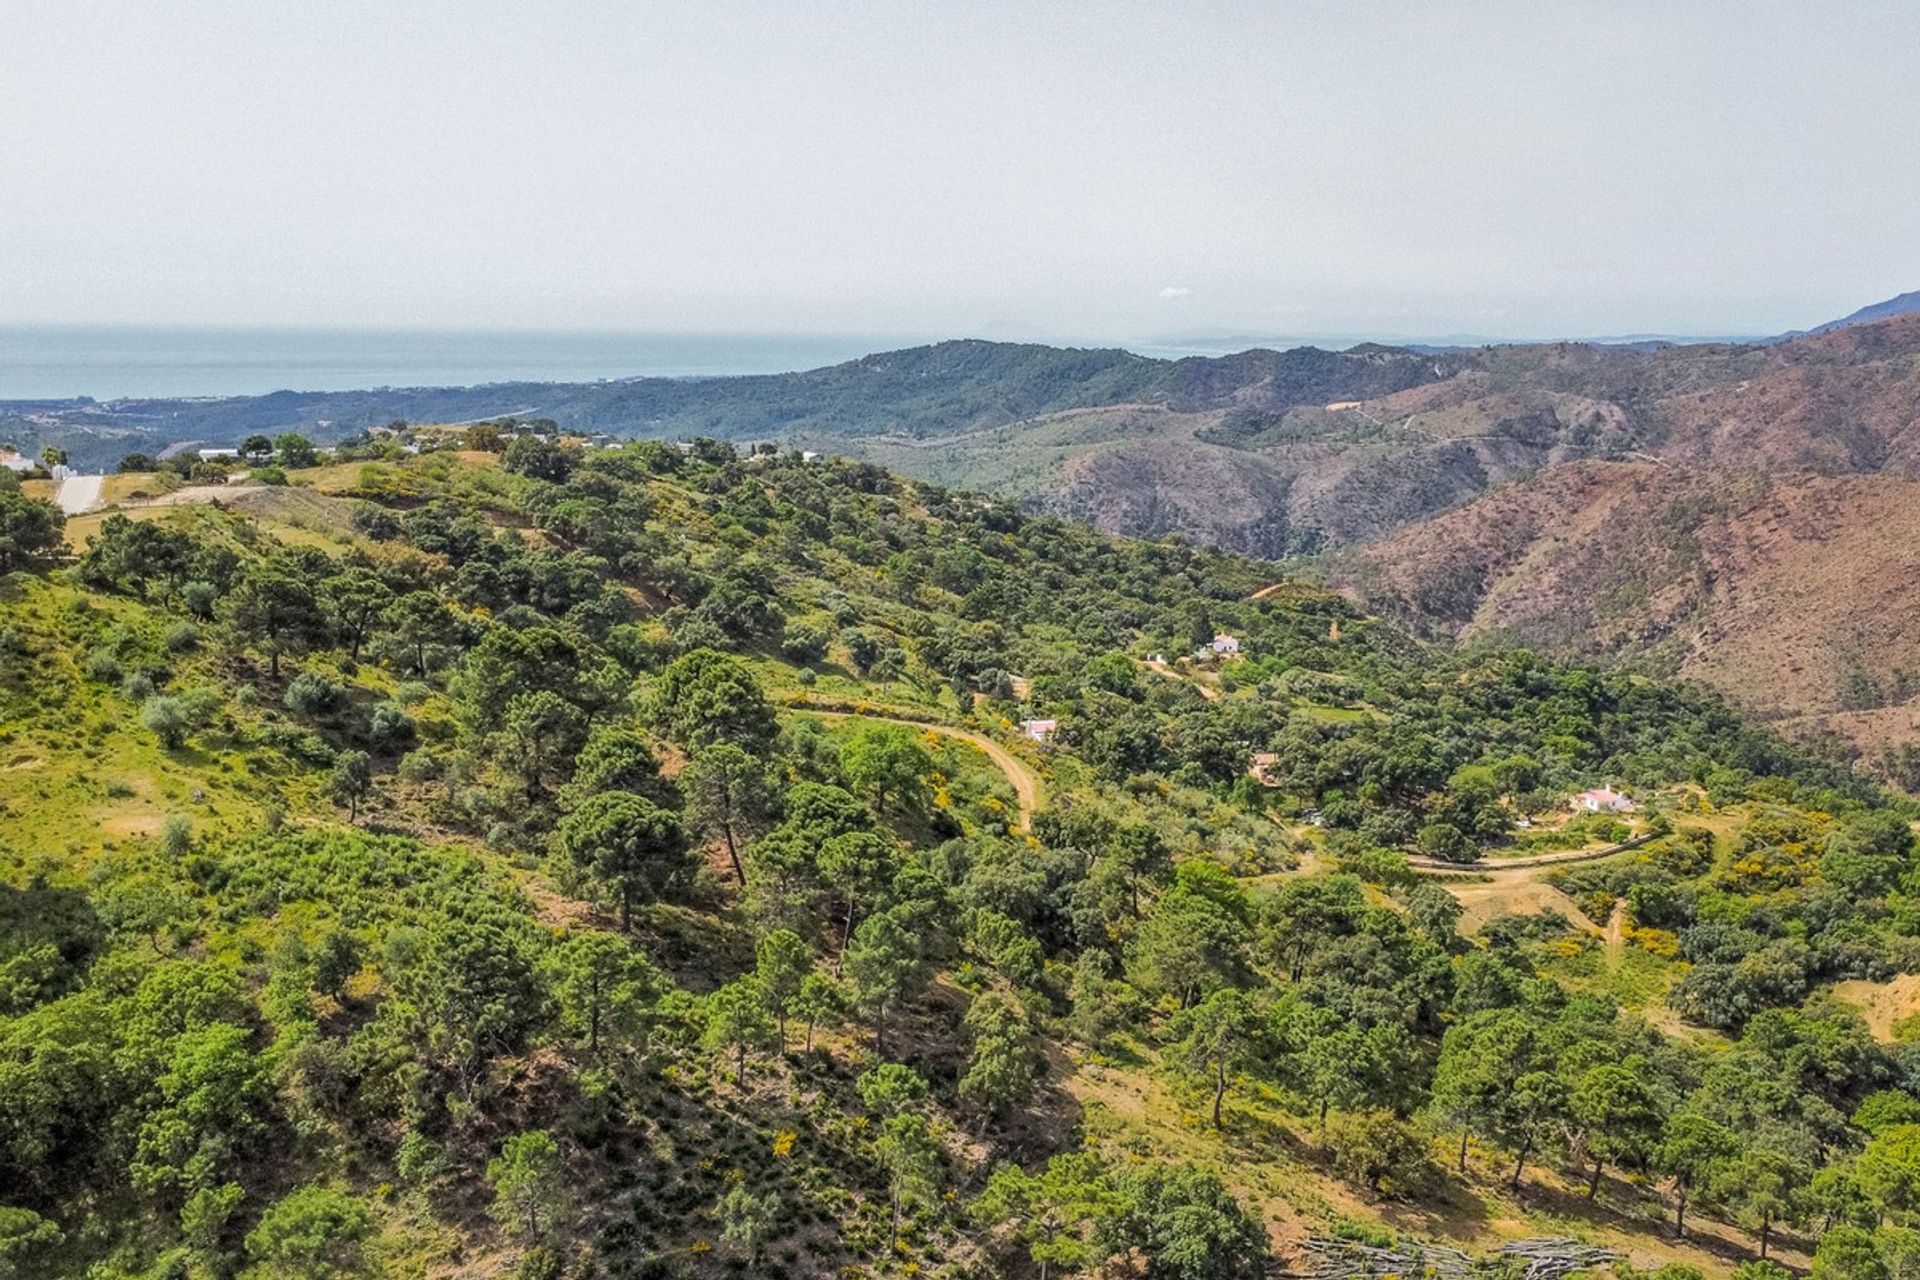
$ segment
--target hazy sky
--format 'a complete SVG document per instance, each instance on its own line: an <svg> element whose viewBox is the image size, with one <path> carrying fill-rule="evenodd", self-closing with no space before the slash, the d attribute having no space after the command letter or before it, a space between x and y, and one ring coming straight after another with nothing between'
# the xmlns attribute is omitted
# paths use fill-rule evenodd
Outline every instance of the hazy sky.
<svg viewBox="0 0 1920 1280"><path fill-rule="evenodd" d="M1096 339L1208 330L1279 334L1504 335L1768 331L1824 319L1920 283L1920 22L1915 3L1577 2L1275 3L577 3L0 0L0 322L99 321L945 333Z"/></svg>

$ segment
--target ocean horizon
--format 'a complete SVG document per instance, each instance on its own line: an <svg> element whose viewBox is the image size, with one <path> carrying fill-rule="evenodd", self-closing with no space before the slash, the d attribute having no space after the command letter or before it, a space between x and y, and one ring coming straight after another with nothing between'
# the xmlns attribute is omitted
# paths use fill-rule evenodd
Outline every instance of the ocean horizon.
<svg viewBox="0 0 1920 1280"><path fill-rule="evenodd" d="M385 387L462 386L515 381L584 382L645 376L686 377L775 373L815 368L930 340L924 335L877 334L821 335L699 334L569 331L396 330L341 328L255 328L198 326L0 325L0 400L168 398L257 395L280 391L347 391Z"/></svg>

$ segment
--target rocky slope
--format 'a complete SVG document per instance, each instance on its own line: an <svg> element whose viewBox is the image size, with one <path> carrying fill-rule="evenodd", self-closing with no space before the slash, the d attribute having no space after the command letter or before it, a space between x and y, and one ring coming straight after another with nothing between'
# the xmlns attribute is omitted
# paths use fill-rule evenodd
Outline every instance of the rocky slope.
<svg viewBox="0 0 1920 1280"><path fill-rule="evenodd" d="M1914 426L1920 405L1920 315L1907 314L1768 346L1717 344L1646 349L1570 344L1497 347L1436 357L1420 371L1397 353L1376 353L1388 376L1422 374L1387 392L1364 394L1354 368L1312 381L1261 376L1253 356L1184 363L1197 390L1174 394L1164 376L1129 405L1044 415L981 432L941 437L937 451L920 441L856 435L834 445L912 474L1012 493L1040 508L1089 519L1106 530L1136 534L1178 533L1267 556L1363 542L1471 501L1484 492L1573 462L1655 460L1667 466L1920 475ZM1297 367L1307 352L1282 357Z"/></svg>
<svg viewBox="0 0 1920 1280"><path fill-rule="evenodd" d="M1440 632L1527 644L1558 652L1633 659L1653 669L1700 679L1799 736L1829 736L1863 751L1873 763L1914 736L1920 665L1920 481L1904 474L1840 475L1702 466L1588 462L1553 470L1329 561L1329 574L1372 607Z"/></svg>

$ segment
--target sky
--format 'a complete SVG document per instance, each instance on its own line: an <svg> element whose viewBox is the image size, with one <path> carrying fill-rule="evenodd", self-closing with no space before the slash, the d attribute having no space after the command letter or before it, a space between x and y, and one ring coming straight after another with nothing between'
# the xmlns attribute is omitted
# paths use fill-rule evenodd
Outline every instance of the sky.
<svg viewBox="0 0 1920 1280"><path fill-rule="evenodd" d="M1912 2L1462 0L1221 3L635 2L584 3L0 0L0 325L79 323L446 327L772 333L884 332L1085 340L1236 334L1521 337L1764 333L1818 322L1920 284L1920 30Z"/></svg>

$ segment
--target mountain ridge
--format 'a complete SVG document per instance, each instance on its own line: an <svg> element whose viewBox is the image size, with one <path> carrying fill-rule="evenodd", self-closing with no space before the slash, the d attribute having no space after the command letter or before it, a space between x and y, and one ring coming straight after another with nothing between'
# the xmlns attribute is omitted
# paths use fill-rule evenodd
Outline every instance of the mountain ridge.
<svg viewBox="0 0 1920 1280"><path fill-rule="evenodd" d="M1858 324L1863 324L1920 311L1920 290L1905 292L1861 308L1843 317L1831 320L1805 331L1793 331L1779 336L1779 340L1811 334L1819 334Z"/></svg>
<svg viewBox="0 0 1920 1280"><path fill-rule="evenodd" d="M1672 581L1637 605L1635 574L1611 572L1620 527L1653 546L1657 511L1737 501L1751 472L1772 473L1788 508L1821 507L1847 572L1795 560L1817 598L1793 606L1842 631L1873 592L1854 567L1903 574L1898 549L1850 519L1832 494L1858 488L1863 512L1920 475L1920 315L1893 298L1815 331L1778 342L1613 347L1568 341L1431 354L1369 343L1339 353L1309 347L1162 360L1121 350L962 340L885 352L793 375L373 393L292 394L206 402L137 401L15 414L10 428L96 431L72 451L79 466L105 467L149 441L184 436L236 444L242 431L305 429L335 440L401 415L418 421L551 416L564 429L761 440L857 458L912 477L1013 497L1029 510L1085 520L1108 532L1150 537L1172 534L1267 558L1339 552L1327 570L1370 605L1466 638L1502 631L1558 651L1633 661L1710 680L1749 709L1798 722L1874 759L1903 741L1899 671L1920 668L1920 619L1885 632L1866 658L1723 623L1747 596L1783 604L1795 588L1778 563L1709 537L1700 561L1721 585L1709 592ZM1488 537L1482 522L1515 516L1530 485L1553 512L1526 517L1545 541L1576 539L1565 560ZM1568 582L1611 593L1613 615L1599 619ZM1617 506L1621 484L1649 486L1657 507ZM1773 546L1760 515L1747 511L1736 531ZM1800 673L1764 659L1790 650L1800 655ZM1437 569L1439 586L1407 581L1419 568ZM1629 479L1588 482L1612 466ZM1534 601L1508 616L1509 597Z"/></svg>
<svg viewBox="0 0 1920 1280"><path fill-rule="evenodd" d="M1014 423L1067 409L1106 407L1137 399L1163 401L1178 409L1222 409L1255 404L1280 411L1320 401L1366 399L1428 381L1441 381L1500 352L1587 349L1621 356L1779 345L1912 312L1920 303L1918 291L1892 298L1806 331L1741 342L1659 340L1499 343L1469 348L1363 342L1336 351L1310 345L1162 358L1115 347L1062 347L1036 343L959 339L870 354L841 363L788 373L678 377L641 376L585 382L504 382L459 386L385 387L332 393L284 389L253 396L78 398L0 401L0 427L25 445L58 444L89 466L111 461L115 448L133 452L184 438L230 444L255 431L300 430L326 442L393 420L464 422L503 416L546 416L571 429L630 435L708 434L738 441L757 437L837 440L901 434L921 438ZM1380 363L1402 365L1396 386L1359 372Z"/></svg>

